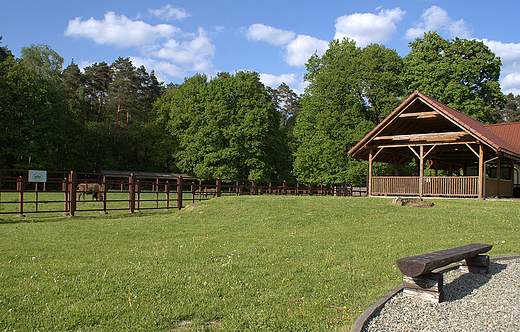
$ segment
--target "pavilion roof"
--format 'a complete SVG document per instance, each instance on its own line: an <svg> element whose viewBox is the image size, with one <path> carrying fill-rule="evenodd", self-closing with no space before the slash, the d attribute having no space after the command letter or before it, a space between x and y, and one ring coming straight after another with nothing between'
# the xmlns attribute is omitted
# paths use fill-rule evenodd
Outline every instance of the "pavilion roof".
<svg viewBox="0 0 520 332"><path fill-rule="evenodd" d="M486 152L487 157L492 156L505 155L520 161L520 124L507 126L493 125L486 125L430 97L423 94L416 90L399 106L348 152L352 158L368 160L369 149L375 149L394 148L393 153L386 152L379 154L375 161L392 162L396 155L402 154L406 158L396 163L401 164L405 159L414 157L409 148L420 145L439 146L443 149L436 149L437 155L431 154L432 158L443 159L442 152L457 163L474 157L475 152L471 153L472 145L481 143L487 146ZM467 145L462 154L461 148L454 145Z"/></svg>

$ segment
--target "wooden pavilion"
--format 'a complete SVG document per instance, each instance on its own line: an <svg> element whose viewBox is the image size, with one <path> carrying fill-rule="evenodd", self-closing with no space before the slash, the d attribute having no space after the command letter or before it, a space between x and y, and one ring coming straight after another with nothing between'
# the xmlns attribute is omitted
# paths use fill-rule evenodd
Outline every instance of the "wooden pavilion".
<svg viewBox="0 0 520 332"><path fill-rule="evenodd" d="M520 167L520 122L511 126L485 125L419 92L415 91L384 120L347 153L353 158L368 161L367 195L465 197L481 198L490 197L513 197L514 185L518 185L518 174ZM395 176L373 176L373 162L391 163L395 165ZM399 176L399 166L408 162L415 157L418 168L417 176ZM443 170L452 176L437 176L438 170ZM424 171L427 167L434 176L425 176Z"/></svg>

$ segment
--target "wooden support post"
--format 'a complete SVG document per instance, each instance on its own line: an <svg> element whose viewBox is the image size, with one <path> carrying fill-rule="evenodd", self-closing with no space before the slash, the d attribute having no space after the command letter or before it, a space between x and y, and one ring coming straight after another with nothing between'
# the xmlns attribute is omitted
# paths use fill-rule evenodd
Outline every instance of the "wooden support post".
<svg viewBox="0 0 520 332"><path fill-rule="evenodd" d="M64 177L62 180L62 191L64 194L64 210L63 214L64 216L68 215L69 207L69 202L70 204L69 197L69 191L67 177Z"/></svg>
<svg viewBox="0 0 520 332"><path fill-rule="evenodd" d="M70 217L74 217L75 215L77 199L76 191L77 185L77 174L73 171L71 171L69 175L69 196L70 200L69 207L69 215Z"/></svg>
<svg viewBox="0 0 520 332"><path fill-rule="evenodd" d="M464 273L468 273L485 274L489 273L489 265L490 259L488 255L477 255L477 256L470 258L465 259L460 262L459 270Z"/></svg>
<svg viewBox="0 0 520 332"><path fill-rule="evenodd" d="M19 176L17 180L17 190L19 194L19 212L17 216L20 217L25 217L24 213L23 215L24 205L24 188L23 177L21 176Z"/></svg>
<svg viewBox="0 0 520 332"><path fill-rule="evenodd" d="M216 197L221 197L222 183L222 181L220 177L218 178L217 178L216 182L217 186L216 191Z"/></svg>
<svg viewBox="0 0 520 332"><path fill-rule="evenodd" d="M129 177L129 209L130 213L134 213L135 209L135 189L136 179L135 174L131 173Z"/></svg>
<svg viewBox="0 0 520 332"><path fill-rule="evenodd" d="M415 277L403 276L403 295L408 296L421 298L436 303L442 302L444 298L443 283L443 275L440 273L430 273L422 275Z"/></svg>
<svg viewBox="0 0 520 332"><path fill-rule="evenodd" d="M167 179L165 186L166 200L166 211L169 211L170 194L170 183Z"/></svg>
<svg viewBox="0 0 520 332"><path fill-rule="evenodd" d="M423 197L423 192L424 172L424 147L422 144L420 147L419 160L420 158L419 165L419 197Z"/></svg>
<svg viewBox="0 0 520 332"><path fill-rule="evenodd" d="M484 190L485 172L486 174L484 167L484 153L482 144L479 144L479 172L478 191L478 195L479 199L484 199L486 194L485 194Z"/></svg>
<svg viewBox="0 0 520 332"><path fill-rule="evenodd" d="M102 178L102 182L103 200L103 209L102 214L106 214L108 213L107 210L107 182L106 175L103 175Z"/></svg>
<svg viewBox="0 0 520 332"><path fill-rule="evenodd" d="M177 209L180 210L182 209L183 205L183 180L182 176L179 176L177 182Z"/></svg>
<svg viewBox="0 0 520 332"><path fill-rule="evenodd" d="M497 189L496 196L497 198L500 197L500 192L501 168L501 159L503 158L498 158L497 163L497 171L496 169L497 175Z"/></svg>
<svg viewBox="0 0 520 332"><path fill-rule="evenodd" d="M373 191L372 185L372 181L373 155L373 149L370 149L369 154L368 176L367 190L367 194L368 196L372 196L372 189Z"/></svg>

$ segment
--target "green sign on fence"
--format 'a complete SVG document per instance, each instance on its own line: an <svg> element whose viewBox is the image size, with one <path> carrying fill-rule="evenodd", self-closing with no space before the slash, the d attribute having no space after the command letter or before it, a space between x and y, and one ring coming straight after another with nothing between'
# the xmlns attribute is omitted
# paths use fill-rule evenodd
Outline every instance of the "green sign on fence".
<svg viewBox="0 0 520 332"><path fill-rule="evenodd" d="M47 171L35 170L29 170L29 182L47 182Z"/></svg>

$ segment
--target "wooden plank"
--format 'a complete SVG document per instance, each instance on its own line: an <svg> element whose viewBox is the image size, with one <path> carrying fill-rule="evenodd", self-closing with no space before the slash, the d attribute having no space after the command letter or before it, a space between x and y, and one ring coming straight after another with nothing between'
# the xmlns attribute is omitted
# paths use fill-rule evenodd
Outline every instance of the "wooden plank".
<svg viewBox="0 0 520 332"><path fill-rule="evenodd" d="M444 291L436 292L411 288L403 288L403 295L411 297L419 298L430 301L435 303L439 303L443 301L444 299Z"/></svg>
<svg viewBox="0 0 520 332"><path fill-rule="evenodd" d="M436 117L441 115L436 111L429 111L427 112L421 112L407 113L403 113L399 115L400 118L411 117L423 118Z"/></svg>
<svg viewBox="0 0 520 332"><path fill-rule="evenodd" d="M394 135L388 136L382 136L374 137L374 140L390 140L394 141L399 140L408 140L413 141L417 140L440 141L448 139L448 140L457 139L469 135L466 131L458 131L456 132L429 133L421 134Z"/></svg>
<svg viewBox="0 0 520 332"><path fill-rule="evenodd" d="M403 286L406 288L411 288L431 291L438 292L442 291L443 287L443 275L440 273L430 273L422 275L415 277L411 277L404 275L403 278Z"/></svg>
<svg viewBox="0 0 520 332"><path fill-rule="evenodd" d="M474 243L463 246L420 255L403 258L396 260L397 265L403 274L411 277L415 277L419 275L428 273L435 269L464 259L473 257L481 253L491 250L492 245Z"/></svg>

